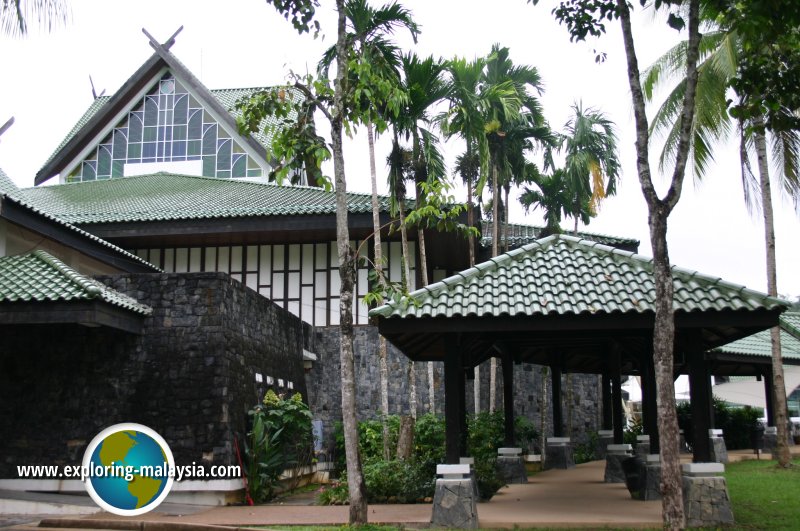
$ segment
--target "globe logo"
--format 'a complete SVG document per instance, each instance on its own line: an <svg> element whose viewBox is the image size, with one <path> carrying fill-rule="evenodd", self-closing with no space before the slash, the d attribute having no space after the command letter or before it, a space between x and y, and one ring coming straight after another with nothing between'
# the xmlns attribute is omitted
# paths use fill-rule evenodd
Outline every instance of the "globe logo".
<svg viewBox="0 0 800 531"><path fill-rule="evenodd" d="M126 516L136 516L153 510L166 498L172 486L173 480L174 461L172 453L164 439L155 431L143 425L132 423L121 423L104 429L89 444L83 457L83 466L87 474L85 485L89 495L103 509L114 514Z"/></svg>

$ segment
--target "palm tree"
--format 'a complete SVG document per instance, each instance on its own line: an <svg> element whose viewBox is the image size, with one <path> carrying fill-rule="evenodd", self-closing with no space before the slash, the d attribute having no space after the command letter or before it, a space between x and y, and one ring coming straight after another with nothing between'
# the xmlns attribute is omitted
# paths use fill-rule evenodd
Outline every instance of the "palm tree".
<svg viewBox="0 0 800 531"><path fill-rule="evenodd" d="M420 29L413 20L410 12L397 2L386 4L377 9L369 5L368 0L348 0L345 4L348 38L353 44L352 51L361 61L369 64L371 71L378 72L380 76L399 86L400 82L399 72L400 58L399 49L385 37L398 29L407 29L411 34L415 42ZM377 178L374 142L375 138L373 119L368 119L366 124L371 182L371 197L373 221L374 265L380 285L384 286L380 209L377 190ZM389 412L387 347L385 338L381 335L379 339L380 393L385 458L389 459L389 430L387 422ZM332 46L327 50L319 64L319 70L326 73L336 55L336 47ZM364 99L363 105L368 107L372 103Z"/></svg>
<svg viewBox="0 0 800 531"><path fill-rule="evenodd" d="M579 218L588 219L583 216L583 209L587 199L590 213L596 213L603 198L616 193L616 184L620 166L617 149L617 138L614 125L601 111L593 108L584 109L581 101L572 105L573 115L565 125L566 133L564 137L566 155L564 172L572 195L570 214L574 219L574 233L577 234Z"/></svg>
<svg viewBox="0 0 800 531"><path fill-rule="evenodd" d="M412 179L415 184L417 208L424 207L426 201L422 184L427 182L444 180L445 176L444 160L439 148L439 139L429 127L433 124L432 109L446 96L446 86L442 75L445 65L441 60L436 60L431 56L421 60L416 54L410 53L402 56L403 89L407 98L404 104L393 121L397 141L400 137L411 141L411 175L405 175ZM417 237L422 286L427 286L429 282L424 232L424 227L418 225ZM428 363L427 369L429 389L429 411L435 411L434 369L432 363ZM403 252L407 262L409 255L406 239L403 243Z"/></svg>
<svg viewBox="0 0 800 531"><path fill-rule="evenodd" d="M456 170L467 187L468 225L474 227L474 190L481 172L481 163L488 161L488 146L484 132L484 112L485 100L481 97L480 86L486 61L480 57L470 62L457 58L448 62L446 68L449 77L446 98L449 104L448 110L437 118L444 133L448 138L457 133L464 139L467 151L456 160ZM473 266L475 262L475 250L474 237L469 234L469 265Z"/></svg>
<svg viewBox="0 0 800 531"><path fill-rule="evenodd" d="M585 198L578 208L577 216L575 210L575 192L570 189L570 182L564 169L556 169L551 175L540 174L533 164L528 169L530 182L536 185L537 189L526 187L520 197L520 201L527 210L540 208L544 211L545 227L541 235L543 237L562 232L560 225L563 217L572 216L581 218L582 222L587 223L592 214L589 200Z"/></svg>
<svg viewBox="0 0 800 531"><path fill-rule="evenodd" d="M542 89L541 80L536 68L528 66L515 66L510 58L508 49L495 44L486 60L486 66L481 81L481 98L484 102L484 133L488 157L488 166L491 176L493 234L492 239L492 257L499 255L501 184L512 180L513 168L524 157L524 153L532 146L528 139L536 139L540 144L552 145L555 139L545 121L539 101L529 90L541 95ZM492 357L490 369L490 392L489 401L490 411L495 411L497 361ZM487 180L487 175L483 171L477 189L479 194Z"/></svg>
<svg viewBox="0 0 800 531"><path fill-rule="evenodd" d="M34 1L14 0L4 0L0 5L0 34L15 37L22 37L28 34L28 20L37 20L46 31L51 31L55 26L66 23L70 15L65 0L38 0Z"/></svg>
<svg viewBox="0 0 800 531"><path fill-rule="evenodd" d="M735 128L739 133L741 172L745 201L751 211L760 204L763 215L765 235L768 295L777 296L774 225L768 156L769 143L783 192L800 207L800 132L793 130L765 133L763 119L757 119L752 123L734 122L728 112L727 89L738 68L741 42L735 30L724 31L716 28L702 35L700 46L700 62L698 66L697 93L697 106L691 134L690 154L696 181L701 180L713 158L712 145L725 140ZM661 134L666 140L659 159L662 167L674 160L680 123L679 108L686 87L685 64L688 43L682 42L671 49L643 73L645 97L652 102L655 89L673 79L678 80L654 117L650 127L652 133ZM790 460L786 430L786 399L779 329L775 327L771 330L775 415L779 442L778 453L780 465L787 466ZM753 176L750 160L752 152L756 154L759 178ZM792 113L789 109L782 109L788 115Z"/></svg>

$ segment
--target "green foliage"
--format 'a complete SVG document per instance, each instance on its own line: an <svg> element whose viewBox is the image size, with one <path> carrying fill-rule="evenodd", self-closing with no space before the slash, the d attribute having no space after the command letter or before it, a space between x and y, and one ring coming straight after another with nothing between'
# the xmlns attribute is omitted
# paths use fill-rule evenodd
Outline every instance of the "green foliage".
<svg viewBox="0 0 800 531"><path fill-rule="evenodd" d="M364 466L364 476L367 490L368 502L373 503L391 502L404 503L414 503L433 496L435 484L435 464L430 464L414 461L388 460L390 461L375 461Z"/></svg>
<svg viewBox="0 0 800 531"><path fill-rule="evenodd" d="M315 39L321 29L318 21L314 20L316 9L319 5L318 0L267 0L267 2L273 5L277 11L283 15L286 20L290 21L295 29L299 33L309 33L313 28Z"/></svg>
<svg viewBox="0 0 800 531"><path fill-rule="evenodd" d="M629 425L623 432L623 444L631 444L634 448L637 443L637 436L642 435L644 432L642 421L638 419L634 419Z"/></svg>
<svg viewBox="0 0 800 531"><path fill-rule="evenodd" d="M368 498L371 503L393 502L411 503L432 495L434 486L436 465L443 462L445 457L445 422L443 417L428 413L419 417L415 424L414 449L410 460L404 461L383 458L383 435L381 422L377 420L361 421L358 426L359 447L364 465L364 472ZM493 413L483 412L468 419L468 442L470 453L475 459L476 478L482 499L489 500L502 485L495 472L497 448L504 445L504 415L502 411ZM538 432L532 423L524 417L516 417L515 424L516 438L526 448L531 448L538 436ZM341 498L341 489L345 490L343 497L346 499L346 479L341 486L324 490L319 499L319 504L336 504ZM389 426L390 454L395 455L400 421L398 416L390 416L387 420ZM344 442L341 427L338 423L334 433L337 449L337 468L344 469Z"/></svg>
<svg viewBox="0 0 800 531"><path fill-rule="evenodd" d="M723 435L728 449L745 449L752 448L751 434L758 426L759 411L750 407L731 407L721 400L714 398L713 404L714 410L714 423L715 427L723 430ZM688 444L693 444L695 435L690 402L683 402L677 406L678 423L680 428L684 430L685 439Z"/></svg>
<svg viewBox="0 0 800 531"><path fill-rule="evenodd" d="M539 433L535 426L535 424L527 418L519 415L515 420L515 432L516 442L522 449L523 455L531 453L535 453L535 447L539 438Z"/></svg>
<svg viewBox="0 0 800 531"><path fill-rule="evenodd" d="M338 481L322 488L317 497L317 503L320 505L346 505L349 501L349 493L346 481Z"/></svg>
<svg viewBox="0 0 800 531"><path fill-rule="evenodd" d="M301 395L297 393L286 399L269 390L264 397L263 404L255 407L248 412L251 422L251 430L245 443L246 473L250 495L257 504L273 498L282 472L288 468L309 465L313 456L311 414Z"/></svg>
<svg viewBox="0 0 800 531"><path fill-rule="evenodd" d="M596 452L598 441L598 436L597 432L591 432L589 435L589 440L585 443L577 444L574 449L574 458L575 464L580 464L596 460L597 459Z"/></svg>

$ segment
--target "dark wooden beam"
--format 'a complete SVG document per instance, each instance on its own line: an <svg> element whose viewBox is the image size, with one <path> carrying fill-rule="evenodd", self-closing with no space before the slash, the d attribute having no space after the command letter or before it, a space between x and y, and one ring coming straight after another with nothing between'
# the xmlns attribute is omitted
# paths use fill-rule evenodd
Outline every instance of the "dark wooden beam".
<svg viewBox="0 0 800 531"><path fill-rule="evenodd" d="M775 426L775 408L774 403L775 401L773 379L773 373L771 365L769 366L765 366L762 370L764 384L766 412L765 413L767 426Z"/></svg>
<svg viewBox="0 0 800 531"><path fill-rule="evenodd" d="M657 393L654 364L652 352L652 344L643 353L641 357L642 369L642 410L644 431L650 438L650 453L654 454L659 453L660 446L659 441L657 403Z"/></svg>
<svg viewBox="0 0 800 531"><path fill-rule="evenodd" d="M461 417L460 406L462 401L459 397L460 386L459 381L463 379L463 370L461 366L459 352L460 348L454 336L449 336L445 338L446 346L446 354L444 362L445 394L445 461L449 464L456 464L460 462Z"/></svg>
<svg viewBox="0 0 800 531"><path fill-rule="evenodd" d="M515 420L514 403L514 384L513 379L514 365L512 355L506 350L501 357L503 380L504 419L504 427L505 443L507 447L514 447L516 443L514 425Z"/></svg>
<svg viewBox="0 0 800 531"><path fill-rule="evenodd" d="M468 431L466 411L466 383L467 371L462 369L463 370L459 370L459 388L458 392L459 404L459 456L468 456Z"/></svg>
<svg viewBox="0 0 800 531"><path fill-rule="evenodd" d="M623 410L621 386L621 357L618 344L614 343L611 347L610 356L610 366L612 413L612 421L614 433L614 444L623 444L624 433Z"/></svg>
<svg viewBox="0 0 800 531"><path fill-rule="evenodd" d="M552 403L553 415L553 430L555 438L563 436L563 423L562 400L562 392L561 377L562 373L560 365L554 364L550 366L551 372Z"/></svg>
<svg viewBox="0 0 800 531"><path fill-rule="evenodd" d="M0 303L0 325L37 324L71 324L90 326L103 326L117 329L131 333L140 334L145 316L131 312L122 308L97 300L84 301L52 302L47 301L31 302L6 302Z"/></svg>
<svg viewBox="0 0 800 531"><path fill-rule="evenodd" d="M692 444L694 462L710 462L711 458L709 432L713 422L711 411L712 397L708 367L703 355L702 349L696 345L686 347L689 367L689 375L692 421L694 431Z"/></svg>
<svg viewBox="0 0 800 531"><path fill-rule="evenodd" d="M601 377L601 389L602 411L602 429L607 430L613 430L612 402L611 389L611 378L609 370L606 368Z"/></svg>

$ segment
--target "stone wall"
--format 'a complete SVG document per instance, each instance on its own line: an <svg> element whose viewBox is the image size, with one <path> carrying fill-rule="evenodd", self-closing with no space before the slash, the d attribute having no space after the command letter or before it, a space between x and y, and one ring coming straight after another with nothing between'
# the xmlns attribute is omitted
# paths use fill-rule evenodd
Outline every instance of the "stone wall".
<svg viewBox="0 0 800 531"><path fill-rule="evenodd" d="M0 326L0 465L0 478L16 478L16 464L78 464L89 441L103 428L119 422L138 422L153 428L165 438L179 464L235 464L234 436L242 437L246 431L247 411L262 398L266 388L266 376L293 382L295 390L306 395L302 363L303 327L300 320L222 273L185 273L177 274L133 274L98 277L102 281L154 308L153 315L145 319L142 335L133 335L105 328L91 328L75 325ZM262 375L262 383L256 382L256 372Z"/></svg>
<svg viewBox="0 0 800 531"><path fill-rule="evenodd" d="M315 328L305 347L317 354L318 360L306 375L310 407L315 419L323 422L323 447L328 454L334 451L333 434L335 423L341 420L341 397L339 353L339 331L337 327ZM588 442L589 433L599 429L601 409L599 375L562 375L562 391L564 432L578 442ZM358 416L359 420L379 418L381 410L380 382L377 328L372 326L355 326L354 345ZM532 421L540 432L552 435L552 420L551 387L549 372L543 373L541 366L529 364L515 365L515 413ZM409 395L408 359L389 342L387 350L389 401L389 414L410 414ZM418 415L430 412L428 362L415 363L417 410ZM444 402L443 363L434 361L434 413L443 414ZM487 411L489 406L489 384L490 362L480 365L479 372L481 411ZM474 413L474 380L466 380L466 405L468 414ZM503 388L501 364L498 360L497 385L497 408L502 409ZM547 380L544 397L542 382L543 377Z"/></svg>

